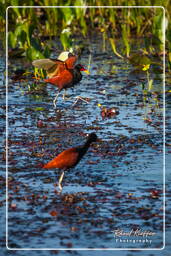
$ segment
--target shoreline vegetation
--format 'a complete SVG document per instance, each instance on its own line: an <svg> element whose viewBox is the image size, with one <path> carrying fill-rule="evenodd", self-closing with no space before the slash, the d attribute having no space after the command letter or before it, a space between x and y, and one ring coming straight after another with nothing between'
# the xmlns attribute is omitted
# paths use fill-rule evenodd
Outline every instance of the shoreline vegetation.
<svg viewBox="0 0 171 256"><path fill-rule="evenodd" d="M92 0L88 2L88 6L96 6L96 8L88 8L86 0L78 0L74 1L74 7L69 7L73 4L70 0L64 1L65 8L60 7L61 1L52 2L48 0L27 1L27 6L41 6L37 8L24 8L25 2L18 0L3 1L0 4L0 19L1 35L5 35L5 16L6 7L10 6L7 11L8 15L8 40L9 58L25 57L30 62L36 59L46 58L50 57L52 48L58 47L62 50L75 51L79 56L87 46L84 43L84 39L95 37L101 38L103 53L109 45L114 55L120 58L127 60L137 69L147 73L147 79L149 76L148 71L153 64L162 70L163 55L166 54L166 69L169 73L171 69L171 45L170 4L168 0L164 1L153 0L147 1L145 0L141 1L141 6L154 6L154 8L147 7L141 8L100 8L106 5L106 1L102 0ZM117 1L108 1L108 6L125 6L129 5L134 6L138 6L138 0L128 1L121 0ZM59 8L42 8L42 6L50 6L52 5L59 6ZM137 48L135 42L140 39L141 43ZM57 43L56 47L51 43L54 39ZM82 38L82 42L78 44L78 38ZM91 53L91 49L87 48L87 53ZM4 37L3 45L5 50L5 36ZM164 53L164 44L167 47ZM23 6L21 8L12 6ZM165 24L164 21L164 13L165 15Z"/></svg>

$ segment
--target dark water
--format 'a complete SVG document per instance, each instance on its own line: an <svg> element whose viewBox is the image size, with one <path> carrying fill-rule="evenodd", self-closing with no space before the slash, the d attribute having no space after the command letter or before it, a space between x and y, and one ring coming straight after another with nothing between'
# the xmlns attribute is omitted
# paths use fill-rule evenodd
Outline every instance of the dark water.
<svg viewBox="0 0 171 256"><path fill-rule="evenodd" d="M109 54L101 52L97 45L93 45L94 49L89 77L84 75L81 83L72 90L68 90L69 99L63 101L60 96L55 110L52 101L57 90L52 85L42 86L38 92L28 92L28 84L32 86L33 81L23 80L17 83L10 79L13 70L20 67L23 60L11 60L9 67L9 92L8 96L9 142L8 188L9 192L8 229L8 247L13 248L48 248L52 249L93 248L130 248L159 249L163 247L163 115L162 74L149 73L154 82L150 94L145 97L142 92L142 83L146 84L146 75L142 73L135 73L130 64ZM89 132L95 132L99 138L98 142L94 143L80 163L72 170L66 173L63 183L63 190L60 195L56 186L60 173L58 170L42 170L41 164L47 162L63 150L70 147L82 144ZM129 232L133 230L150 231L155 234L145 240L139 236L123 237L117 241L113 231L117 229ZM111 118L102 118L101 109L98 104L108 108L115 107L119 108L119 114ZM88 104L80 102L71 108L74 98L77 94L90 100ZM51 251L33 251L33 255L63 254L67 252ZM1 123L4 117L4 82L0 82L2 88ZM168 250L158 252L154 251L143 251L143 255L167 255ZM112 251L110 255L131 255L135 253L126 251ZM4 170L0 173L2 192L5 192ZM87 255L106 255L103 251L89 251ZM1 216L4 211L5 202L2 196L0 204ZM83 64L88 64L88 54L84 53L82 59ZM5 153L4 139L2 151L2 160L5 165ZM85 255L85 251L71 252L67 253ZM18 251L16 255L28 255L24 251ZM4 61L1 62L0 70L4 71ZM166 155L167 159L170 151L167 149ZM0 223L4 227L4 217ZM5 239L4 232L1 241ZM169 197L169 188L166 193ZM168 123L167 116L166 123L168 129ZM124 238L130 238L124 242Z"/></svg>

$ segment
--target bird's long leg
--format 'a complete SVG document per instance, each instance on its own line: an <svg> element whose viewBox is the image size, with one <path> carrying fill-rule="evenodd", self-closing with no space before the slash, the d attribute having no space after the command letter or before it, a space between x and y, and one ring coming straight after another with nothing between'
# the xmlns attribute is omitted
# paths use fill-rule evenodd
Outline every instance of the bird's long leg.
<svg viewBox="0 0 171 256"><path fill-rule="evenodd" d="M63 99L64 101L67 94L66 93L66 89L64 89Z"/></svg>
<svg viewBox="0 0 171 256"><path fill-rule="evenodd" d="M86 100L80 96L76 96L75 98L76 98L75 102L71 105L74 106L79 100L83 100L82 101L87 103L88 105L89 101Z"/></svg>
<svg viewBox="0 0 171 256"><path fill-rule="evenodd" d="M53 101L54 106L56 109L56 104L58 96L60 92L58 92L55 97Z"/></svg>
<svg viewBox="0 0 171 256"><path fill-rule="evenodd" d="M92 57L91 50L90 52L88 62L88 71L90 71L90 69Z"/></svg>
<svg viewBox="0 0 171 256"><path fill-rule="evenodd" d="M59 179L58 184L58 186L61 193L62 191L62 182L64 175L64 171L63 171Z"/></svg>

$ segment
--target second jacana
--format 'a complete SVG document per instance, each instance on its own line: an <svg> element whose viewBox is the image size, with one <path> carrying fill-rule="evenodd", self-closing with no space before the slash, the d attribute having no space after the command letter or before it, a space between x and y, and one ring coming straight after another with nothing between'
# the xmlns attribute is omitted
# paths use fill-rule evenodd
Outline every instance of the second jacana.
<svg viewBox="0 0 171 256"><path fill-rule="evenodd" d="M88 138L84 145L67 149L62 152L58 155L52 160L43 166L43 168L47 169L52 168L57 168L62 170L62 173L59 179L58 185L61 192L62 190L62 181L64 176L64 172L76 166L85 154L90 146L91 143L96 141L97 139L97 135L94 133L90 133L92 134L89 134Z"/></svg>

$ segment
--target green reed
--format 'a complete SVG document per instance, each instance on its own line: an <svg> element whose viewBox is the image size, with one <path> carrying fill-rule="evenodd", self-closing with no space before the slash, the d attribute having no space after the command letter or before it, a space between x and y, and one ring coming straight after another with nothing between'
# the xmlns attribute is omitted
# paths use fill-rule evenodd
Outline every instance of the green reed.
<svg viewBox="0 0 171 256"><path fill-rule="evenodd" d="M26 56L29 60L46 57L50 56L50 48L46 43L44 37L48 39L56 37L66 51L75 47L74 37L78 36L89 37L89 35L98 34L102 36L103 48L105 52L108 41L114 53L119 57L124 57L129 58L134 51L134 46L131 41L132 38L141 38L143 42L144 48L148 56L159 54L163 52L163 17L164 13L162 8L76 8L68 7L74 4L76 6L87 6L87 0L77 0L75 1L67 0L62 3L69 8L40 8L44 6L54 5L59 6L62 2L59 0L54 1L48 0L37 0L36 4L41 7L37 9L33 8L19 8L17 7L8 9L9 32L8 39L10 49L20 48L23 49ZM168 25L166 35L166 45L170 68L171 68L171 32L170 17L171 9L169 0L164 0L163 5L166 9L166 16ZM104 5L115 6L138 5L139 1L135 0L128 1L122 0L109 0L106 4L106 0L89 0L88 4L92 6L106 6ZM8 6L23 6L23 0L2 0L0 3L0 33L4 33L5 17L5 8ZM151 1L142 0L140 5L161 5L161 1L157 0L149 0ZM27 5L35 5L34 0L27 0ZM119 45L116 43L119 38L123 42Z"/></svg>

